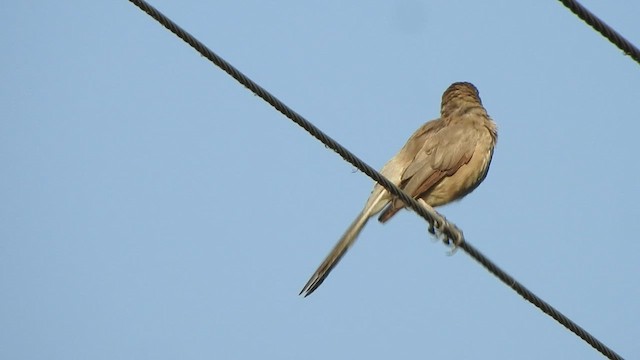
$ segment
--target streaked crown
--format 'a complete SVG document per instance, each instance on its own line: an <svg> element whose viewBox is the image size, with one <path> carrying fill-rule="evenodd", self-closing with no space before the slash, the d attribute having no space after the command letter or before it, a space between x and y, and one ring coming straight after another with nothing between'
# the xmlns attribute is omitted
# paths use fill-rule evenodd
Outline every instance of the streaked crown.
<svg viewBox="0 0 640 360"><path fill-rule="evenodd" d="M472 83L466 82L457 82L450 85L443 94L442 99L441 112L442 116L445 116L461 106L472 104L482 105L478 90Z"/></svg>

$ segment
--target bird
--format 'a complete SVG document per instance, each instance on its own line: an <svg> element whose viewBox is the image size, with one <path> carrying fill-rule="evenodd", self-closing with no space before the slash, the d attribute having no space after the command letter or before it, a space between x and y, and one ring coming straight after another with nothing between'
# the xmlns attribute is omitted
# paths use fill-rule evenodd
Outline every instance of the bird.
<svg viewBox="0 0 640 360"><path fill-rule="evenodd" d="M419 201L422 206L432 209L460 199L475 190L487 175L498 136L497 126L483 106L477 88L470 82L454 82L443 93L439 118L426 122L412 134L400 151L383 166L380 173L410 196ZM319 287L353 244L361 231L370 218L380 213L378 220L383 224L405 207L404 203L392 195L379 184L375 184L371 193L364 207L302 289L300 295L308 296Z"/></svg>

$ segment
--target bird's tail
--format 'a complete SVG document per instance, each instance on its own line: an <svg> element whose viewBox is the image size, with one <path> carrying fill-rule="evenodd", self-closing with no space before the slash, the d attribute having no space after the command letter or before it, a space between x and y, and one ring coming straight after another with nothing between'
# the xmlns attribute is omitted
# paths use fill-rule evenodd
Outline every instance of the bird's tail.
<svg viewBox="0 0 640 360"><path fill-rule="evenodd" d="M303 292L305 297L314 292L322 283L331 271L338 263L354 242L361 231L371 216L370 212L364 209L352 223L325 259L317 269L300 292L301 296Z"/></svg>
<svg viewBox="0 0 640 360"><path fill-rule="evenodd" d="M300 295L308 296L318 288L348 250L353 244L361 231L371 217L380 212L389 201L389 194L385 189L378 185L376 185L365 206L361 213L355 219L328 255L308 281L301 291Z"/></svg>

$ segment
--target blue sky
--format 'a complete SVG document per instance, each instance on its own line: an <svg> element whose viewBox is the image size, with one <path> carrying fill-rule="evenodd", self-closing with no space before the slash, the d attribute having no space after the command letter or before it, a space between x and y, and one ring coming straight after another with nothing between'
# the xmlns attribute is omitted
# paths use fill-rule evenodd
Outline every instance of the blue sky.
<svg viewBox="0 0 640 360"><path fill-rule="evenodd" d="M601 359L597 352L511 291L462 252L452 256L428 235L424 221L405 211L383 226L371 221L349 253L318 291L306 299L296 294L364 204L373 183L127 1L64 1L47 3L7 2L0 4L1 44L0 191L0 359L266 359L389 358ZM479 88L483 103L499 127L499 141L487 180L463 201L438 209L465 231L466 239L525 285L626 358L639 358L640 233L640 162L638 158L640 67L555 1L423 1L361 2L238 1L234 2L156 1L151 3L268 90L377 169L381 167L420 124L438 116L441 93L453 81L471 81ZM601 2L581 2L637 45L640 41L640 2L628 0Z"/></svg>

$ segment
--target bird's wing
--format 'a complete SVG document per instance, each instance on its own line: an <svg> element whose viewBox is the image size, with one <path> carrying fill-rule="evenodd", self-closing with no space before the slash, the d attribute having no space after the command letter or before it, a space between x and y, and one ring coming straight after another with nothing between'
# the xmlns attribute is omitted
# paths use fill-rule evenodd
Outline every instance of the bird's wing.
<svg viewBox="0 0 640 360"><path fill-rule="evenodd" d="M475 150L478 135L477 131L469 131L469 126L462 123L450 123L445 126L441 126L420 134L413 140L421 146L416 152L413 159L402 174L400 184L401 189L414 198L419 198L428 192L444 178L453 175L463 165L469 162ZM385 222L406 205L402 202L396 199L386 208L379 218L380 222Z"/></svg>

